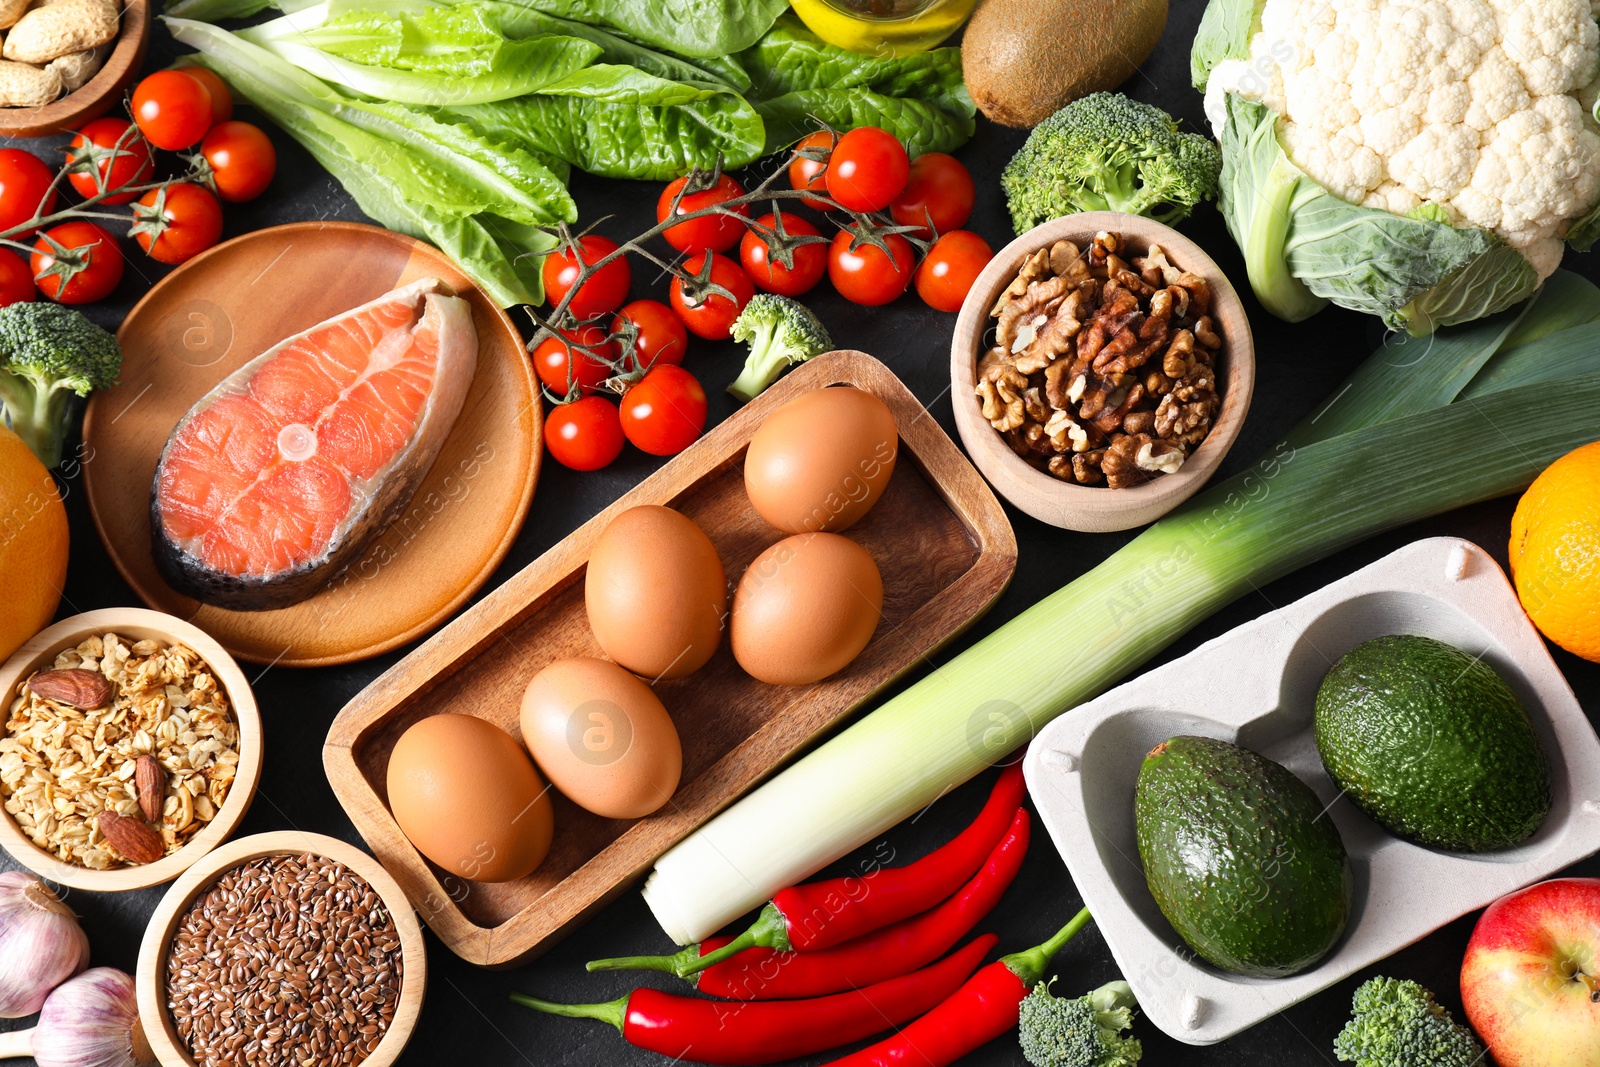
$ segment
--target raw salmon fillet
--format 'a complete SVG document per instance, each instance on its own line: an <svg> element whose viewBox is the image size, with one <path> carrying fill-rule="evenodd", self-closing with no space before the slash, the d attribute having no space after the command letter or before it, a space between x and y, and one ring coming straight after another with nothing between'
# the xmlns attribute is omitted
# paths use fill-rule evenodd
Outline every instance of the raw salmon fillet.
<svg viewBox="0 0 1600 1067"><path fill-rule="evenodd" d="M468 303L431 278L417 281L287 339L240 368L197 402L177 425L163 450L152 492L152 533L158 569L174 588L205 602L248 611L279 607L307 598L337 575L408 505L457 419L476 370L477 338Z"/></svg>

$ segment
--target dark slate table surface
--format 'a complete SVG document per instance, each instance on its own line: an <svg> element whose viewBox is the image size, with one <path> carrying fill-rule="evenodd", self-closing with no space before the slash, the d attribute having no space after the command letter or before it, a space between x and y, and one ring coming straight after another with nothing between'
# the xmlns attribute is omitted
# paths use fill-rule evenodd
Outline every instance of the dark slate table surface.
<svg viewBox="0 0 1600 1067"><path fill-rule="evenodd" d="M671 949L636 891L629 892L542 958L513 972L489 972L460 961L428 932L430 980L421 1020L400 1063L646 1067L668 1061L630 1046L601 1024L539 1016L510 1004L505 994L516 988L554 999L601 1001L621 996L636 980L627 974L587 975L586 959ZM1254 406L1221 476L1243 469L1328 396L1382 338L1377 321L1335 309L1298 328L1263 313L1249 295L1240 258L1215 209L1206 205L1182 228L1211 253L1244 293L1255 332L1259 367ZM265 726L267 754L259 792L239 834L293 828L361 842L324 779L319 750L327 728L343 705L408 649L336 669L252 669ZM1197 1049L1172 1040L1147 1023L1135 1024L1151 1067L1299 1067L1333 1063L1332 1040L1347 1018L1352 989L1373 972L1419 980L1459 1014L1458 969L1475 916L1467 916L1357 976L1220 1045ZM955 436L947 364L954 315L936 314L910 294L884 310L854 308L824 285L807 298L840 345L869 351L885 362L910 386L950 435ZM1384 535L1278 581L1215 615L1153 661L1152 666L1317 589L1419 538L1446 534L1471 539L1504 563L1513 498L1471 507ZM630 448L606 471L580 475L547 461L526 526L488 588L512 575L653 470L660 462ZM939 658L945 659L1119 549L1133 534L1087 535L1057 530L1008 509L1020 546L1015 581L990 613ZM225 238L274 224L315 219L364 219L349 196L294 143L265 123L280 152L277 179L261 200L227 208ZM986 924L1009 952L1044 940L1081 906L1077 892L1047 837L1039 834L1021 876ZM1181 0L1155 53L1125 89L1133 96L1166 107L1192 128L1203 128L1200 96L1188 84L1188 47L1203 6L1196 0ZM79 484L66 486L73 552L61 614L139 602L113 568L95 534ZM143 930L162 890L119 894L69 893L92 941L94 963L133 971ZM971 227L999 248L1011 237L997 176L1025 135L980 120L976 137L957 154L972 169L980 195ZM585 221L611 214L604 231L620 236L649 226L657 187L573 174L572 190ZM1118 976L1106 944L1092 925L1058 957L1059 993L1077 994ZM980 805L983 785L968 785L933 807L954 814L896 828L886 836L898 856L914 857L946 840L959 817ZM738 373L742 346L694 341L687 364L709 388L713 423L734 409L721 387ZM115 297L90 312L110 329L166 268L131 255L129 271ZM1600 667L1554 649L1555 657L1593 721L1600 721ZM1026 1063L1009 1035L970 1055L966 1063L996 1067ZM633 296L664 297L665 285L636 265ZM157 26L148 69L156 69L179 50ZM1568 267L1600 279L1600 259L1569 255ZM1589 859L1564 874L1600 876L1600 859ZM59 139L21 143L52 159Z"/></svg>

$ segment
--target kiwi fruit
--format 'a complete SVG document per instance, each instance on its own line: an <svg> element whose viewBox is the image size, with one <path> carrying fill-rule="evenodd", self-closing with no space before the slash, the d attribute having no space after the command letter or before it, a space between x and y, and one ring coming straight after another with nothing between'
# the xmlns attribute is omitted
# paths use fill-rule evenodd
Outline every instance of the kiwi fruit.
<svg viewBox="0 0 1600 1067"><path fill-rule="evenodd" d="M962 39L964 80L975 104L990 120L1012 127L1031 128L1068 103L1096 91L1113 90L1130 78L1150 55L1165 28L1168 12L1167 0L983 0L970 19Z"/></svg>

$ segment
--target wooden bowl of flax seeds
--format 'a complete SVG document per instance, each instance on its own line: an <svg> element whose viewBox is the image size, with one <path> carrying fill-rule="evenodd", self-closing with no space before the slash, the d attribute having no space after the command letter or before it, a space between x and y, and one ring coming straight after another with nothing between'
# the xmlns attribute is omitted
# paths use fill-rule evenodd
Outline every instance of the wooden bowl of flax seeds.
<svg viewBox="0 0 1600 1067"><path fill-rule="evenodd" d="M311 1063L332 1067L387 1067L399 1057L417 1022L427 981L422 929L402 890L374 858L354 846L327 836L285 831L244 837L217 849L174 881L152 916L140 949L136 982L141 1024L158 1061L167 1067L219 1067L249 1062L254 1067L286 1067Z"/></svg>

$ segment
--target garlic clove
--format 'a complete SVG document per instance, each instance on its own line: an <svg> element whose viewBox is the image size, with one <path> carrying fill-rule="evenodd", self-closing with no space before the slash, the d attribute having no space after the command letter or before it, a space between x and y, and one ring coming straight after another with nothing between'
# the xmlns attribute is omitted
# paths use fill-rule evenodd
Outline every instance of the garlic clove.
<svg viewBox="0 0 1600 1067"><path fill-rule="evenodd" d="M19 1018L39 1012L51 990L88 966L89 942L74 913L39 878L22 871L0 872L0 1018Z"/></svg>

